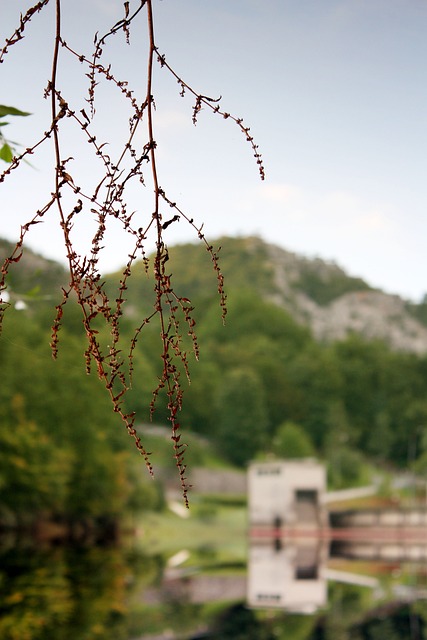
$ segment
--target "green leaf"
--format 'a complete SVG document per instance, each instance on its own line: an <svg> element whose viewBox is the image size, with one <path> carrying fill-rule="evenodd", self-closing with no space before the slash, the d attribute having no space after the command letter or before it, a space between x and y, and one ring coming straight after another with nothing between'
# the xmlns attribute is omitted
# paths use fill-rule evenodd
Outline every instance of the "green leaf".
<svg viewBox="0 0 427 640"><path fill-rule="evenodd" d="M7 115L23 116L27 116L31 115L31 113L22 111L14 107L3 105L0 104L0 117L3 117Z"/></svg>
<svg viewBox="0 0 427 640"><path fill-rule="evenodd" d="M8 163L12 162L13 156L13 152L10 146L6 143L0 148L0 159L1 159Z"/></svg>

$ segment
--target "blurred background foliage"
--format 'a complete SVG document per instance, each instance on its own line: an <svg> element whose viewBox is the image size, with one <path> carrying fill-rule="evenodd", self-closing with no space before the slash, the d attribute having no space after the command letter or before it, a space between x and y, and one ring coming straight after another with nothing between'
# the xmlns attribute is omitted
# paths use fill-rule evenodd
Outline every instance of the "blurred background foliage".
<svg viewBox="0 0 427 640"><path fill-rule="evenodd" d="M186 244L171 251L177 291L191 295L196 311L198 337L202 347L200 362L190 361L192 381L188 387L184 381L184 403L180 419L184 435L189 434L189 464L210 464L209 455L243 469L251 459L274 455L281 457L315 456L334 463L328 475L333 489L365 483L369 464L394 469L409 467L425 475L427 454L426 423L427 356L393 351L383 342L352 334L340 341L324 343L316 342L308 329L295 321L285 310L263 299L258 288L272 289L267 267L256 271L257 255L248 260L242 239L228 242L222 265L227 279L229 303L226 327L222 326L215 290L215 279L201 247ZM94 373L85 375L83 332L76 307L69 303L65 310L58 362L51 361L49 325L64 273L59 265L26 252L26 261L10 271L11 308L7 310L0 348L3 375L0 390L0 521L25 522L40 513L71 521L116 519L128 508L157 508L163 501L159 487L150 479ZM134 381L125 401L127 411L136 410L143 442L149 415L148 407L161 363L158 350L159 330L154 321L143 329L135 360ZM152 283L142 267L130 280L127 311L121 323L123 345L152 305ZM154 446L153 463L173 468L173 457L162 444L156 461L156 444L148 433L148 442ZM153 423L165 424L164 396L160 395ZM100 325L100 340L107 344L109 336ZM113 288L114 276L106 276L106 287Z"/></svg>

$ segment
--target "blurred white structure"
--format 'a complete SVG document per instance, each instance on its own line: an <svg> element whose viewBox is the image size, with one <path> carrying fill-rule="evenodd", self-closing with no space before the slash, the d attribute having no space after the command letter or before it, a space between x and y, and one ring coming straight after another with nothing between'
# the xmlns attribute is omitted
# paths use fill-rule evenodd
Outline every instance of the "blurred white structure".
<svg viewBox="0 0 427 640"><path fill-rule="evenodd" d="M323 527L326 523L326 511L324 507L326 491L326 471L324 466L312 458L306 459L279 461L250 464L248 471L248 488L249 518L250 526L286 527Z"/></svg>
<svg viewBox="0 0 427 640"><path fill-rule="evenodd" d="M326 492L326 471L323 465L312 459L302 459L250 464L248 471L248 490L250 541L247 594L247 603L253 607L273 607L301 613L310 613L327 604L327 581L325 575L326 562L328 554L327 545L319 534L327 522L327 514L324 507L324 499Z"/></svg>
<svg viewBox="0 0 427 640"><path fill-rule="evenodd" d="M247 602L250 607L259 608L276 608L299 613L310 614L322 607L326 606L327 600L327 579L325 574L327 557L327 547L324 542L316 540L307 540L281 547L273 544L264 544L250 545L249 552L247 592Z"/></svg>

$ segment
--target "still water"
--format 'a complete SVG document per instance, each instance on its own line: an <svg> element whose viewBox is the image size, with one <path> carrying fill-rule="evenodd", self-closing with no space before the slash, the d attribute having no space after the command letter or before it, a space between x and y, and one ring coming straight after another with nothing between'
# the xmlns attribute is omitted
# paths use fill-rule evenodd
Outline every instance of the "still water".
<svg viewBox="0 0 427 640"><path fill-rule="evenodd" d="M199 547L197 557L183 549L164 553L150 552L134 538L118 546L86 548L47 547L37 549L28 541L4 541L0 551L0 639L5 640L150 640L157 639L224 638L264 640L422 640L427 638L427 565L423 545L401 548L395 545L393 554L381 546L376 554L363 557L362 549L323 541L295 542L286 545L270 543L251 545L242 540L246 561L239 557L222 560L221 548ZM150 531L153 541L157 535Z"/></svg>

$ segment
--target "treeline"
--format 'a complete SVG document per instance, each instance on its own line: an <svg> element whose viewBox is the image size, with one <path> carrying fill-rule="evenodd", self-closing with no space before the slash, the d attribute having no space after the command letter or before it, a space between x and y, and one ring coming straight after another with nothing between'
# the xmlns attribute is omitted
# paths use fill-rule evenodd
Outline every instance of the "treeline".
<svg viewBox="0 0 427 640"><path fill-rule="evenodd" d="M182 423L192 430L207 436L230 461L241 466L262 452L289 456L315 454L336 461L333 480L335 485L354 483L364 458L374 462L402 467L409 465L420 474L427 470L427 356L394 351L383 341L365 339L356 333L343 340L328 344L317 343L308 329L299 324L284 310L265 299L275 294L274 265L267 255L265 245L245 239L223 238L222 266L228 295L228 312L224 328L215 293L215 278L203 247L195 245L180 245L170 250L170 269L178 294L190 297L196 309L196 329L201 345L200 361L192 365L192 384L185 390ZM310 295L313 300L329 300L336 294L370 287L358 279L346 277L340 269L333 268L327 279L315 277L304 261L302 275L310 273ZM158 374L159 329L149 324L141 343L140 384ZM147 313L152 286L142 267L129 284L128 297L132 307L125 319L130 331L136 322L131 312ZM129 407L141 412L148 396L129 395ZM167 419L159 407L157 420ZM304 279L300 272L298 287Z"/></svg>
<svg viewBox="0 0 427 640"><path fill-rule="evenodd" d="M197 310L197 332L201 346L200 362L190 361L192 380L189 386L184 382L184 400L181 421L184 427L208 437L219 452L234 464L242 466L262 452L282 456L318 455L336 462L331 472L335 486L355 483L364 459L401 468L409 465L420 474L427 470L427 356L392 351L383 341L369 341L355 334L333 344L323 344L316 341L308 329L298 324L282 309L263 300L253 289L240 287L229 291L227 320L224 328L215 297L194 291L192 300ZM148 324L140 346L142 354L135 372L135 391L128 395L128 407L143 416L150 399L147 381L159 374L159 329ZM166 421L166 398L160 394L156 416L158 422ZM140 394L140 387L145 388L146 394Z"/></svg>
<svg viewBox="0 0 427 640"><path fill-rule="evenodd" d="M198 334L203 347L200 361L192 367L193 379L185 394L182 422L191 429L212 439L221 452L233 463L243 465L262 451L287 456L313 453L336 460L341 459L349 474L352 466L358 467L361 456L400 467L412 464L420 471L427 467L427 396L427 357L394 352L381 341L367 341L355 334L331 345L317 343L308 330L300 326L284 310L261 300L252 291L230 291L226 327L222 326L216 302L203 303L199 316Z"/></svg>
<svg viewBox="0 0 427 640"><path fill-rule="evenodd" d="M250 460L268 454L289 457L316 455L333 461L330 480L336 487L358 483L364 460L396 467L410 466L420 474L427 471L427 356L393 352L386 344L352 335L331 345L316 342L308 329L296 323L284 310L263 300L258 289L270 290L272 281L267 266L257 270L257 258L229 250L227 255L228 311L225 328L214 291L215 281L203 252L193 253L189 262L184 251L174 256L174 273L178 294L191 296L196 312L196 329L201 348L200 362L189 357L192 380L188 386L183 371L184 403L180 420L184 442L186 429L206 437L216 452L241 468ZM8 309L0 342L2 381L0 388L0 523L14 519L24 523L36 513L49 513L61 521L114 521L127 507L154 507L162 503L159 488L151 479L95 374L85 375L85 339L78 309L71 300L66 307L60 334L59 360L52 362L49 345L54 302L58 295L56 287L47 301L44 295L27 296L27 308ZM159 328L154 320L143 328L135 355L133 385L125 399L126 411L136 411L139 425L149 421L149 406L161 369ZM124 347L152 306L153 286L142 269L129 282L127 311L121 319L123 357L128 350ZM155 424L167 424L167 396L160 391L154 416ZM108 345L109 335L100 323L99 340ZM13 299L18 297L16 284Z"/></svg>

